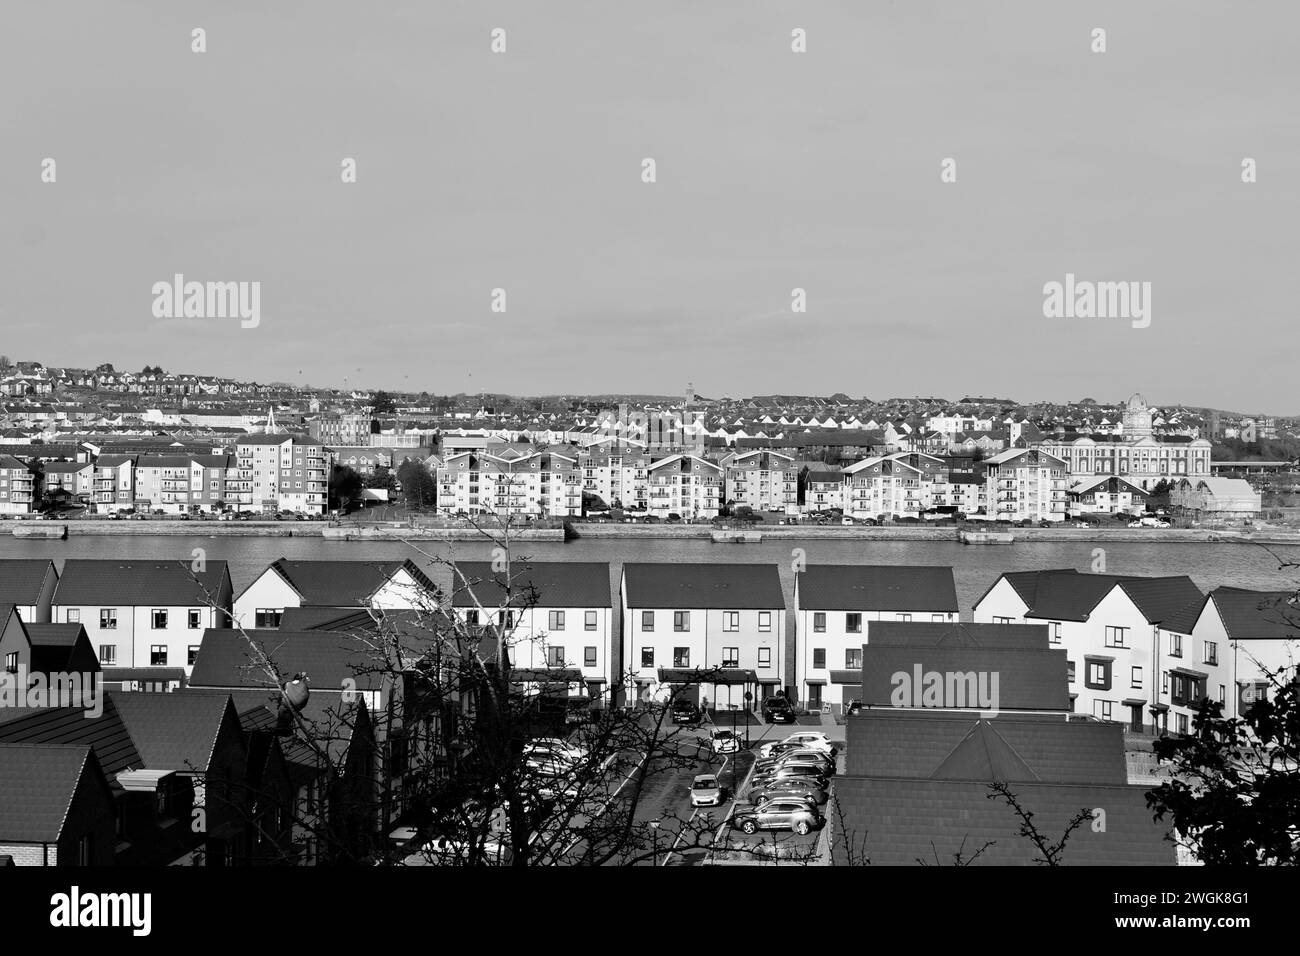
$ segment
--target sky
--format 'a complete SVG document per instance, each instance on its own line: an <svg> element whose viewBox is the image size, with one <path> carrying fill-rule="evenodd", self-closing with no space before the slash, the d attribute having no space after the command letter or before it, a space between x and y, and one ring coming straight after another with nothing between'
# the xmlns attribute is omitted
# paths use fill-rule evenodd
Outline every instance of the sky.
<svg viewBox="0 0 1300 956"><path fill-rule="evenodd" d="M690 381L703 396L793 393L865 396L998 394L1024 401L1119 400L1138 390L1151 401L1295 415L1300 329L1294 296L1300 163L1300 61L1292 54L1300 7L1286 3L855 0L655 0L426 0L410 3L4 0L0 37L0 353L55 365L167 368L265 381L454 393L680 393ZM260 282L260 319L155 317L153 285L181 273L188 282ZM1149 326L1121 317L1045 318L1045 283L1076 281L1151 283ZM206 30L206 53L192 52L192 29ZM1255 159L1257 182L1241 182L1244 158ZM356 183L342 183L343 159L356 160ZM806 53L792 52L792 30L806 30ZM492 53L492 29L505 30L505 53ZM791 311L793 289L805 290L806 312ZM1095 28L1106 30L1106 52L1093 52ZM505 312L492 312L494 289L505 289ZM956 182L940 179L946 158L955 160ZM655 182L643 182L643 159L655 160ZM55 160L55 182L41 181L47 157Z"/></svg>

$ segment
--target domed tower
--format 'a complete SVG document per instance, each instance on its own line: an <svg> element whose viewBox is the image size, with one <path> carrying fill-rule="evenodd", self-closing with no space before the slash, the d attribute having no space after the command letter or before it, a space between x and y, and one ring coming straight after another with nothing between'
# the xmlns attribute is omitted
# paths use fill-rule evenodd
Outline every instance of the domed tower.
<svg viewBox="0 0 1300 956"><path fill-rule="evenodd" d="M1135 393L1127 402L1123 413L1122 424L1122 436L1125 441L1136 441L1152 435L1153 431L1151 414L1144 399L1140 393Z"/></svg>

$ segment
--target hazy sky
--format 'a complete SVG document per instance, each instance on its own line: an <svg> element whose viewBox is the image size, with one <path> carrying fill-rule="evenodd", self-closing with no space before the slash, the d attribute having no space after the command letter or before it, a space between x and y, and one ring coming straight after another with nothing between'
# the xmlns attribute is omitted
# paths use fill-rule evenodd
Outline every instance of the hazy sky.
<svg viewBox="0 0 1300 956"><path fill-rule="evenodd" d="M1293 47L1300 11L1293 3L772 0L305 2L63 2L4 0L0 31L0 248L4 271L0 352L55 364L187 370L267 380L455 391L678 393L689 380L706 396L785 392L864 396L998 394L1025 400L1120 399L1139 389L1151 400L1295 414L1300 335L1296 298L1300 69ZM1070 272L1082 280L1151 282L1151 326L1139 330L1127 318L1044 319L1042 286ZM261 281L261 321L154 318L152 286L180 272L190 281ZM1241 183L1242 158L1258 161L1258 183ZM339 181L344 157L357 159L358 183ZM207 53L190 52L192 28L207 29ZM490 52L491 28L506 29L507 53ZM808 313L791 313L792 288L806 289ZM944 157L957 160L957 183L939 182ZM1107 29L1107 53L1091 52L1093 27ZM807 53L790 52L793 28L807 30ZM43 158L57 160L57 183L41 183ZM657 161L657 183L641 182L642 158ZM507 312L490 312L492 289L506 289Z"/></svg>

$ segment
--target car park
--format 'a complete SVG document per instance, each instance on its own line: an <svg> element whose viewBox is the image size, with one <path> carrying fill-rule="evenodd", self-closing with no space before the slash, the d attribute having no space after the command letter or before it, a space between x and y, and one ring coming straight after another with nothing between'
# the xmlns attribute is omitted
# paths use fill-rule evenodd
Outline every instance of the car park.
<svg viewBox="0 0 1300 956"><path fill-rule="evenodd" d="M733 731L724 729L714 729L711 735L711 746L714 753L719 754L737 753L740 749L740 741Z"/></svg>
<svg viewBox="0 0 1300 956"><path fill-rule="evenodd" d="M805 834L822 825L821 813L806 802L795 799L776 799L749 809L738 812L733 819L733 825L749 835L761 829L790 830L799 834Z"/></svg>
<svg viewBox="0 0 1300 956"><path fill-rule="evenodd" d="M694 777L690 793L692 807L711 806L719 806L725 801L726 791L715 774L701 774Z"/></svg>

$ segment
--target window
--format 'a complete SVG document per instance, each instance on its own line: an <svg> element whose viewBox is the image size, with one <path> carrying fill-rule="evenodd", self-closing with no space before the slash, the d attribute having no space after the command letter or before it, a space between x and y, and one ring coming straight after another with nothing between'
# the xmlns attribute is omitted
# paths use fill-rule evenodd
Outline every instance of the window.
<svg viewBox="0 0 1300 956"><path fill-rule="evenodd" d="M9 673L17 673L18 669L18 653L15 651L6 654L5 659L5 670Z"/></svg>
<svg viewBox="0 0 1300 956"><path fill-rule="evenodd" d="M860 670L862 662L862 652L861 648L850 648L845 650L845 668L851 670Z"/></svg>
<svg viewBox="0 0 1300 956"><path fill-rule="evenodd" d="M1108 690L1110 686L1110 675L1111 661L1105 661L1087 660L1086 668L1085 686L1090 688Z"/></svg>
<svg viewBox="0 0 1300 956"><path fill-rule="evenodd" d="M469 610L465 612L465 623L469 626L477 626L479 622L479 614L478 610Z"/></svg>
<svg viewBox="0 0 1300 956"><path fill-rule="evenodd" d="M1167 671L1162 673L1162 693L1167 695L1169 692L1169 674Z"/></svg>
<svg viewBox="0 0 1300 956"><path fill-rule="evenodd" d="M598 666L597 662L598 658L596 646L586 646L584 649L584 667L593 668Z"/></svg>
<svg viewBox="0 0 1300 956"><path fill-rule="evenodd" d="M733 632L739 630L739 612L735 611L726 611L723 615L723 628L724 632Z"/></svg>
<svg viewBox="0 0 1300 956"><path fill-rule="evenodd" d="M1062 624L1059 622L1051 622L1050 627L1050 639L1051 643L1060 643L1062 639Z"/></svg>
<svg viewBox="0 0 1300 956"><path fill-rule="evenodd" d="M200 649L200 645L189 645L187 652L187 664L192 667L196 662Z"/></svg>
<svg viewBox="0 0 1300 956"><path fill-rule="evenodd" d="M167 626L168 613L167 609L152 609L152 629L165 629Z"/></svg>
<svg viewBox="0 0 1300 956"><path fill-rule="evenodd" d="M99 625L101 629L117 629L117 608L102 608L100 611L100 623Z"/></svg>
<svg viewBox="0 0 1300 956"><path fill-rule="evenodd" d="M1176 715L1176 723L1177 733L1185 735L1188 733L1189 727L1189 719L1187 714L1181 713Z"/></svg>
<svg viewBox="0 0 1300 956"><path fill-rule="evenodd" d="M760 632L771 632L771 611L759 611L759 623L758 628Z"/></svg>
<svg viewBox="0 0 1300 956"><path fill-rule="evenodd" d="M739 647L724 647L722 650L722 658L721 667L734 668L739 666Z"/></svg>
<svg viewBox="0 0 1300 956"><path fill-rule="evenodd" d="M1182 657L1182 636L1177 634L1170 634L1170 650L1169 652L1171 657Z"/></svg>
<svg viewBox="0 0 1300 956"><path fill-rule="evenodd" d="M109 644L100 644L98 650L98 654L101 665L113 666L116 661L116 649L115 645Z"/></svg>
<svg viewBox="0 0 1300 956"><path fill-rule="evenodd" d="M1143 677L1142 668L1138 666L1133 666L1131 669L1131 687L1135 689L1141 689L1142 687Z"/></svg>
<svg viewBox="0 0 1300 956"><path fill-rule="evenodd" d="M168 654L166 645L151 645L150 662L152 666L166 666Z"/></svg>
<svg viewBox="0 0 1300 956"><path fill-rule="evenodd" d="M565 654L563 646L549 646L547 649L547 666L552 668L559 667L563 667L565 663Z"/></svg>
<svg viewBox="0 0 1300 956"><path fill-rule="evenodd" d="M280 624L283 613L283 609L259 608L255 610L255 628L277 628Z"/></svg>
<svg viewBox="0 0 1300 956"><path fill-rule="evenodd" d="M1094 716L1106 720L1110 720L1112 713L1112 701L1106 700L1094 700Z"/></svg>
<svg viewBox="0 0 1300 956"><path fill-rule="evenodd" d="M641 667L646 668L654 667L654 659L655 655L653 647L642 647L641 652Z"/></svg>
<svg viewBox="0 0 1300 956"><path fill-rule="evenodd" d="M771 648L758 648L758 668L767 668L771 666Z"/></svg>
<svg viewBox="0 0 1300 956"><path fill-rule="evenodd" d="M1217 665L1217 642L1203 641L1203 663L1211 665Z"/></svg>
<svg viewBox="0 0 1300 956"><path fill-rule="evenodd" d="M646 632L654 631L654 611L642 611L641 631Z"/></svg>
<svg viewBox="0 0 1300 956"><path fill-rule="evenodd" d="M67 610L67 623L80 623L80 610L75 608Z"/></svg>
<svg viewBox="0 0 1300 956"><path fill-rule="evenodd" d="M812 666L816 669L824 669L826 666L826 652L825 648L815 648L813 651Z"/></svg>
<svg viewBox="0 0 1300 956"><path fill-rule="evenodd" d="M1115 626L1105 626L1105 647L1123 648L1127 647L1126 639L1126 635L1128 628Z"/></svg>
<svg viewBox="0 0 1300 956"><path fill-rule="evenodd" d="M846 613L846 632L851 633L861 633L861 623L862 617L861 613L856 612Z"/></svg>
<svg viewBox="0 0 1300 956"><path fill-rule="evenodd" d="M674 631L679 632L690 631L690 611L674 611Z"/></svg>
<svg viewBox="0 0 1300 956"><path fill-rule="evenodd" d="M912 616L910 613L900 612L897 615L897 620L900 622L909 622L912 620Z"/></svg>
<svg viewBox="0 0 1300 956"><path fill-rule="evenodd" d="M1224 684L1220 684L1219 687L1218 699L1220 703L1226 703L1226 687Z"/></svg>
<svg viewBox="0 0 1300 956"><path fill-rule="evenodd" d="M1067 661L1067 678L1069 683L1073 683L1076 678L1076 669L1075 662L1071 661Z"/></svg>
<svg viewBox="0 0 1300 956"><path fill-rule="evenodd" d="M673 652L673 666L679 668L690 668L690 649L687 647L674 647Z"/></svg>
<svg viewBox="0 0 1300 956"><path fill-rule="evenodd" d="M597 630L598 624L598 618L596 610L587 610L584 616L584 629L588 631L593 631Z"/></svg>
<svg viewBox="0 0 1300 956"><path fill-rule="evenodd" d="M1009 624L1013 622L1013 619L1010 617L998 616L993 616L993 623L1002 624Z"/></svg>
<svg viewBox="0 0 1300 956"><path fill-rule="evenodd" d="M826 614L823 612L815 612L813 616L813 626L814 632L825 632L826 628Z"/></svg>
<svg viewBox="0 0 1300 956"><path fill-rule="evenodd" d="M946 615L939 613L932 613L932 623L942 623L946 621Z"/></svg>
<svg viewBox="0 0 1300 956"><path fill-rule="evenodd" d="M562 610L551 610L548 616L548 629L552 631L561 630L565 630L565 612Z"/></svg>
<svg viewBox="0 0 1300 956"><path fill-rule="evenodd" d="M514 610L504 609L499 612L498 617L500 626L504 629L509 629L514 627L515 621Z"/></svg>
<svg viewBox="0 0 1300 956"><path fill-rule="evenodd" d="M188 609L187 624L189 629L197 629L201 628L201 609L193 608Z"/></svg>

